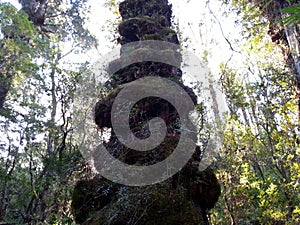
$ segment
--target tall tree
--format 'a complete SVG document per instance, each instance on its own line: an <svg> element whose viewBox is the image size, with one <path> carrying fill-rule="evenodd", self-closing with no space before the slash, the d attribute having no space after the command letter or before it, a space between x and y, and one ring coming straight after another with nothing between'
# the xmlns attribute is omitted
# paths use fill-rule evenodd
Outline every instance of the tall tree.
<svg viewBox="0 0 300 225"><path fill-rule="evenodd" d="M182 79L182 71L180 70L181 56L175 48L159 49L147 46L132 48L125 45L136 41L151 40L156 40L179 44L177 33L171 28L171 21L172 9L167 0L156 0L152 1L142 0L127 0L120 3L119 10L122 20L118 28L120 36L117 40L121 43L120 59L110 62L108 71L113 73L111 78L106 84L108 92L95 106L95 122L100 130L110 129L110 138L104 144L110 154L126 164L141 166L149 166L164 160L177 146L181 135L186 132L181 125L184 123L173 105L163 99L149 96L135 103L129 116L130 129L137 138L144 139L154 134L150 134L148 126L151 119L155 117L161 117L166 123L167 129L165 138L159 146L147 152L136 151L125 145L118 139L111 121L111 114L113 103L120 92L129 83L144 77L162 77L167 78L178 84L188 94L195 104L197 104L197 98L192 89L184 85ZM175 175L160 183L141 187L133 187L114 183L99 176L92 179L81 180L76 184L73 195L72 204L77 222L83 224L87 223L96 224L185 224L208 224L206 212L214 206L220 193L220 187L211 167L201 173L198 168L200 157L200 148L198 145L196 153L183 169ZM129 57L141 57L143 53L148 51L152 53L163 54L173 60L177 66L151 61L140 62L132 64L113 72L114 65L120 64ZM98 158L98 151L95 151L93 160L97 169L97 164L105 164L105 160ZM169 96L175 95L174 90L163 90ZM193 133L191 139L196 142L197 134ZM150 84L145 83L145 88ZM179 103L181 99L177 99Z"/></svg>

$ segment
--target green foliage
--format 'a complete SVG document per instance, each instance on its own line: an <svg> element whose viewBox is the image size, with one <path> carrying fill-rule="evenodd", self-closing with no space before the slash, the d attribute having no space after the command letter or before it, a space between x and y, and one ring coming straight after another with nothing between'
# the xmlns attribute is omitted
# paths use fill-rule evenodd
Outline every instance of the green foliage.
<svg viewBox="0 0 300 225"><path fill-rule="evenodd" d="M224 144L220 152L218 163L218 178L223 183L222 197L215 208L211 213L212 224L299 224L299 209L300 200L299 195L299 168L300 164L299 151L299 146L296 142L298 124L297 119L298 109L293 87L294 83L294 74L287 66L279 49L269 39L267 33L270 28L264 21L264 10L271 6L272 1L255 1L255 5L249 1L235 1L235 11L243 15L239 22L248 35L244 36L246 42L243 46L242 56L244 68L238 68L233 64L228 63L222 64L220 68L222 75L221 81L230 112L224 138ZM256 11L259 5L261 12ZM286 13L296 12L287 10ZM257 16L251 19L251 15ZM256 23L260 20L264 23Z"/></svg>
<svg viewBox="0 0 300 225"><path fill-rule="evenodd" d="M17 11L16 8L9 4L1 3L0 6L0 44L1 48L0 55L0 69L1 67L0 76L0 110L4 103L6 96L12 85L15 79L16 83L17 82L21 81L25 74L32 73L37 69L32 61L31 55L36 55L38 49L32 48L38 44L37 37L37 33L32 23L28 20L28 16L22 11Z"/></svg>
<svg viewBox="0 0 300 225"><path fill-rule="evenodd" d="M27 36L29 37L33 35L34 31L34 27L32 23L28 20L28 15L23 11L17 11L17 9L11 5L5 3L1 3L0 7L1 17L1 32L8 36L9 37L17 37L21 38L23 36Z"/></svg>
<svg viewBox="0 0 300 225"><path fill-rule="evenodd" d="M290 15L284 18L279 22L281 22L286 26L295 25L299 24L300 20L300 4L297 4L291 7L283 8L281 11L282 13L286 13Z"/></svg>
<svg viewBox="0 0 300 225"><path fill-rule="evenodd" d="M286 221L290 224L299 223L299 213L296 208L300 203L298 192L299 187L299 148L295 142L296 122L295 124L296 106L295 101L292 97L291 81L292 75L282 70L269 65L262 73L256 82L251 82L245 85L238 82L231 84L223 82L224 86L228 87L226 91L228 100L234 107L234 113L229 121L224 140L224 146L220 153L218 164L219 168L218 175L223 184L223 198L219 203L221 208L226 208L227 215L216 210L214 215L216 224L223 224L223 221L233 220L238 224L272 224ZM226 76L232 76L232 71L226 71Z"/></svg>
<svg viewBox="0 0 300 225"><path fill-rule="evenodd" d="M85 1L73 1L75 4L69 4L65 12L60 4L49 4L47 10L50 16L48 20L49 24L37 26L34 22L35 21L23 5L23 10L18 10L10 4L0 3L0 48L0 94L1 100L6 98L5 104L0 106L0 179L0 221L12 224L71 224L73 219L70 209L70 204L72 185L75 179L86 168L74 137L73 113L72 109L75 92L82 73L86 68L86 64L65 63L70 61L69 55L75 56L75 52L84 52L95 44L95 40L84 27L85 18L80 11L84 9ZM76 46L69 51L61 47L67 44ZM55 24L61 24L58 28L54 30Z"/></svg>

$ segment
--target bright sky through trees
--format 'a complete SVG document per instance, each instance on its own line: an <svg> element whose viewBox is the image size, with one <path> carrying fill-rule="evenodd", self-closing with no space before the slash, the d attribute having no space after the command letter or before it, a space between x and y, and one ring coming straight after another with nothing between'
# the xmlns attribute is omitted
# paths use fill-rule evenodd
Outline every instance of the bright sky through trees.
<svg viewBox="0 0 300 225"><path fill-rule="evenodd" d="M208 51L208 56L210 59L208 64L213 73L218 73L218 68L220 63L228 60L231 56L230 46L226 41L224 36L230 41L239 38L239 28L233 23L237 15L229 16L231 15L223 16L223 12L221 2L216 0L210 1L186 0L168 0L173 6L174 23L180 28L182 41L184 41L183 46L196 53L199 57L203 56L204 51ZM87 25L90 30L97 38L99 42L99 46L97 51L93 50L81 57L80 60L89 61L97 61L97 55L102 55L110 51L116 44L112 39L115 31L112 29L113 21L119 17L111 11L105 5L105 1L101 0L89 0L89 4L91 8L90 20ZM17 0L1 0L0 2L11 2L16 8L21 8L21 7ZM71 55L73 60L78 60L73 57L75 56Z"/></svg>
<svg viewBox="0 0 300 225"><path fill-rule="evenodd" d="M214 17L209 10L208 5L220 22L224 33L228 39L236 38L239 30L235 28L234 21L234 17L227 16L227 17L222 16L220 1L213 0L208 3L204 1L192 0L171 0L169 1L173 6L174 23L179 26L180 30L182 33L181 38L187 43L183 43L184 46L198 54L200 58L205 50L211 51L210 54L212 58L212 62L210 66L216 71L220 62L229 59L230 55L229 46L222 35L219 24L217 24ZM112 34L108 34L112 29L110 24L107 23L108 20L113 20L117 19L117 16L107 8L104 7L104 2L97 0L90 0L91 12L90 22L88 26L91 31L96 35L99 41L99 53L103 54L109 51L113 47L115 43L111 43L106 37Z"/></svg>

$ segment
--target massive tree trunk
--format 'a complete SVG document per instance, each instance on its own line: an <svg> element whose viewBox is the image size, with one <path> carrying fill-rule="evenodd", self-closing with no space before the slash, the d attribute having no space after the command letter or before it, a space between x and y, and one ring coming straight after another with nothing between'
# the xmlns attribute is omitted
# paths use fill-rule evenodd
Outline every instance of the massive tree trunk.
<svg viewBox="0 0 300 225"><path fill-rule="evenodd" d="M123 224L150 225L191 225L208 224L208 219L205 212L214 206L220 194L220 186L212 170L207 169L201 173L198 169L201 148L197 147L194 155L182 170L172 177L158 184L141 187L131 187L124 185L116 184L101 177L96 177L91 180L82 180L77 183L73 194L72 205L75 216L77 222L83 224L112 224L119 225ZM142 152L135 151L125 146L118 140L111 122L111 109L117 95L127 84L140 78L154 76L167 78L175 82L185 90L196 104L196 96L191 88L184 85L181 79L182 73L180 69L181 55L173 49L155 49L159 51L166 53L178 63L178 67L157 62L149 61L138 62L127 66L114 73L107 85L110 93L96 104L95 111L95 121L100 129L111 128L111 135L109 140L105 145L106 149L117 159L131 165L152 165L167 158L177 146L180 135L179 115L171 104L159 98L151 97L144 98L134 106L134 113L129 115L130 127L136 137L144 139L151 135L146 125L154 117L162 117L167 125L166 137L159 146L150 151ZM179 44L176 32L170 28L172 9L167 0L127 0L120 3L119 10L123 20L119 25L120 38L118 39L121 45L121 58L110 63L109 68L111 68L129 55L138 57L142 53L149 50L146 45L141 48L131 49L123 45L133 42L148 40L156 40ZM165 90L166 93L172 90Z"/></svg>

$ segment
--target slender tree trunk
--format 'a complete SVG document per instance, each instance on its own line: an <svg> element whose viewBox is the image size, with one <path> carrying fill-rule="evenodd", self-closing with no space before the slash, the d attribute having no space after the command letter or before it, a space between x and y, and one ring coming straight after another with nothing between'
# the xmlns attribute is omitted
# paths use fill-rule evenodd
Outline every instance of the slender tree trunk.
<svg viewBox="0 0 300 225"><path fill-rule="evenodd" d="M298 110L298 131L300 131L300 45L299 40L300 36L299 32L300 32L299 26L300 25L296 24L292 26L285 26L284 30L288 42L288 46L290 50L291 56L293 60L294 65L295 87L295 93L297 98ZM285 13L281 13L281 18L286 18L288 15Z"/></svg>
<svg viewBox="0 0 300 225"><path fill-rule="evenodd" d="M2 78L0 84L0 111L3 108L5 101L7 95L10 89L12 81L12 77L11 76L5 77L5 75L3 74L0 75Z"/></svg>

